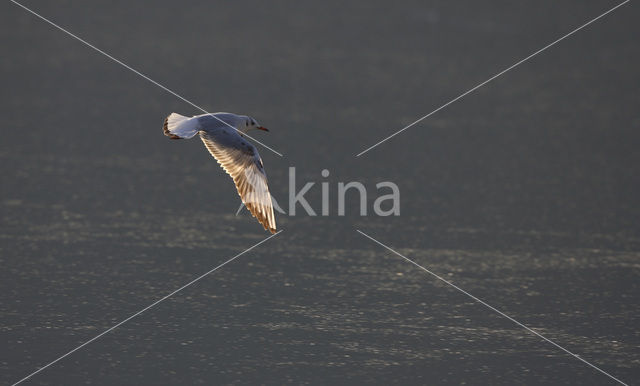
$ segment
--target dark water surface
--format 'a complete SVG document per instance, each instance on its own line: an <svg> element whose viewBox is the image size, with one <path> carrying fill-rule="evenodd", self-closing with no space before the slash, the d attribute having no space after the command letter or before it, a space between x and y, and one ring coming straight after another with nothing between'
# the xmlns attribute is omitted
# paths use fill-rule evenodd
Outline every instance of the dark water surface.
<svg viewBox="0 0 640 386"><path fill-rule="evenodd" d="M444 384L610 384L614 381L356 233L358 228L631 385L640 379L640 115L639 4L630 3L359 158L357 153L615 5L609 1L571 2L367 2L362 4L277 2L191 3L66 2L53 4L30 1L25 4L206 109L251 114L272 132L255 136L285 155L281 157L259 147L274 196L287 205L289 166L296 166L298 182L316 181L308 200L320 212L320 181L330 182L330 217L277 216L281 234L28 380L34 384L353 383ZM161 132L162 119L172 111L190 115L201 112L6 1L0 7L2 54L0 229L0 382L13 383L268 236L247 213L234 217L239 201L231 182L198 141L169 141ZM347 217L336 216L337 182L358 180L367 185L369 211L377 195L375 183L389 179L401 188L401 217L359 217L356 197L347 200ZM326 168L332 173L324 180L319 173Z"/></svg>

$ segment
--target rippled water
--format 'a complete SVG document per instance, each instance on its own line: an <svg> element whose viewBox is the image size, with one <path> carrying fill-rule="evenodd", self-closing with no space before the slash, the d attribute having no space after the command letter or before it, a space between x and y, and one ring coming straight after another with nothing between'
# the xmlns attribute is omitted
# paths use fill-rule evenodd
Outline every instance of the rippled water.
<svg viewBox="0 0 640 386"><path fill-rule="evenodd" d="M637 7L633 2L360 158L354 154L606 10L609 4L453 4L296 5L282 2L158 7L70 2L67 8L32 4L45 15L205 108L251 114L272 131L258 138L284 154L283 159L260 147L274 196L286 204L289 166L297 167L298 184L316 181L308 200L319 211L321 180L331 183L331 217L277 216L282 233L33 377L29 382L38 384L329 383L606 384L612 380L355 232L359 229L622 380L633 384L640 374L639 308L640 242L638 78ZM198 141L167 141L160 130L163 117L172 111L195 115L198 111L12 5L3 4L1 39L11 54L0 59L3 72L0 210L0 318L2 383L12 383L269 236L246 212L234 216L239 201L232 185ZM336 216L336 183L358 179L368 187L368 208L376 197L375 182L391 179L401 188L401 217L357 217L358 200L348 200L347 217ZM328 179L319 177L324 168L332 172Z"/></svg>

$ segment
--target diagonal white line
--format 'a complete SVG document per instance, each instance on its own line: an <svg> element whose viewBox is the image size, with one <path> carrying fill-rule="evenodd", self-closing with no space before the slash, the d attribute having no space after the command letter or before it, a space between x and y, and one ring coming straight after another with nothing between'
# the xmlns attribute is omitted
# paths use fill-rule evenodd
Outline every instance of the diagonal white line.
<svg viewBox="0 0 640 386"><path fill-rule="evenodd" d="M461 292L476 301L502 316L506 318L528 331L567 353L607 376L623 385L628 386L628 385L619 379L599 368L572 352L549 339L518 321L478 298L468 292L431 271L419 264L365 233L357 229L356 230L357 232L381 246L426 272L443 282Z"/></svg>
<svg viewBox="0 0 640 386"><path fill-rule="evenodd" d="M221 122L235 130L240 131L223 120L208 112L206 110L168 88L126 64L81 38L65 29L27 7L14 0L9 0L12 2L32 14L82 43L131 71L150 82L189 104L206 114L210 115ZM243 132L244 135L281 157L283 157L283 155L270 147Z"/></svg>
<svg viewBox="0 0 640 386"><path fill-rule="evenodd" d="M483 82L479 84L441 106L429 113L410 124L392 134L364 150L356 155L356 158L364 154L395 136L434 114L439 111L495 79L514 68L530 59L554 45L589 25L620 7L631 0L625 0L625 1L612 8L595 18L584 24L558 39L554 41L523 59L500 72Z"/></svg>
<svg viewBox="0 0 640 386"><path fill-rule="evenodd" d="M245 205L244 203L241 203L235 215L237 217L240 212Z"/></svg>
<svg viewBox="0 0 640 386"><path fill-rule="evenodd" d="M281 230L274 234L273 234L233 257L205 273L179 288L132 315L113 326L96 336L56 359L35 371L13 384L13 386L17 385L28 379L78 350L94 341L149 309L193 284L239 257L255 248L270 239L281 233L284 230Z"/></svg>

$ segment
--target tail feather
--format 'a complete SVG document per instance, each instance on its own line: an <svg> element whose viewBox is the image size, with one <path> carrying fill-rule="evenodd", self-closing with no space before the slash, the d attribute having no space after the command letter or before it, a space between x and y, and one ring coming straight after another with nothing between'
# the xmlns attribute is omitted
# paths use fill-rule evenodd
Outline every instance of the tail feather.
<svg viewBox="0 0 640 386"><path fill-rule="evenodd" d="M198 123L197 118L189 118L176 113L172 113L165 119L163 127L164 134L171 139L184 139L191 138L197 134L198 130Z"/></svg>

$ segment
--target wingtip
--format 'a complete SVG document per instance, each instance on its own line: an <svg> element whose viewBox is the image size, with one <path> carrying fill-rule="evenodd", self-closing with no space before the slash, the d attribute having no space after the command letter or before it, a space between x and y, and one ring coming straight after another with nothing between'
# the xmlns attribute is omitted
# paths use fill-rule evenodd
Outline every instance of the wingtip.
<svg viewBox="0 0 640 386"><path fill-rule="evenodd" d="M273 234L277 233L277 229L275 228L270 227L267 223L264 223L262 224L264 229L269 231L272 235Z"/></svg>
<svg viewBox="0 0 640 386"><path fill-rule="evenodd" d="M269 231L272 235L273 234L277 233L277 229L275 227L271 227L269 223L266 219L267 218L261 218L257 215L258 211L257 211L255 206L250 202L244 202L245 207L247 208L253 217L257 219L259 223L263 226L264 229Z"/></svg>

